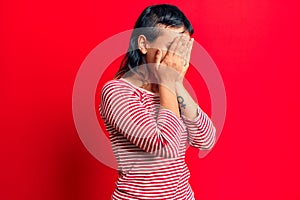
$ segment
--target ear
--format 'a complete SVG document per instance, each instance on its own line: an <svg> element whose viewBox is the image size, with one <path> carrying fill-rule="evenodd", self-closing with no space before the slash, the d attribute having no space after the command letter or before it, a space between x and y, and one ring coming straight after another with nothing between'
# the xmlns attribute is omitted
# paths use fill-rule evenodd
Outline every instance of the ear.
<svg viewBox="0 0 300 200"><path fill-rule="evenodd" d="M138 40L138 47L142 54L146 54L147 52L147 50L148 46L146 37L143 35L139 35Z"/></svg>

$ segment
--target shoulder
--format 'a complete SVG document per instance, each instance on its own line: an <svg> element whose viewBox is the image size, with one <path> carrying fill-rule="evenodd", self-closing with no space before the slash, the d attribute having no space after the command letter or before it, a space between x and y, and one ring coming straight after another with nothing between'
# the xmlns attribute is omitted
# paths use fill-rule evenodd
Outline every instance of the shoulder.
<svg viewBox="0 0 300 200"><path fill-rule="evenodd" d="M139 96L139 91L129 83L127 81L120 79L114 79L105 83L102 88L101 92L101 96L102 98L114 96L125 95L132 95L134 94Z"/></svg>
<svg viewBox="0 0 300 200"><path fill-rule="evenodd" d="M121 90L134 90L134 88L127 82L121 79L115 79L111 80L105 83L102 88L102 92L103 92L107 90L112 90L116 91Z"/></svg>

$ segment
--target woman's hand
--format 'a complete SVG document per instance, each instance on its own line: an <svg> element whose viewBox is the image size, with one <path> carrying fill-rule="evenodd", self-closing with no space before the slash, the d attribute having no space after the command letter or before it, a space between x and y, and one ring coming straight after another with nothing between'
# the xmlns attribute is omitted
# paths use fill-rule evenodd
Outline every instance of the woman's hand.
<svg viewBox="0 0 300 200"><path fill-rule="evenodd" d="M186 36L182 35L181 37L177 37L172 43L166 54L162 60L162 50L158 49L155 56L155 75L158 81L159 86L160 102L162 108L168 109L174 113L178 117L180 117L178 106L177 96L176 91L177 83L182 84L183 79L187 70L190 58L191 48L192 50L193 39L191 40Z"/></svg>
<svg viewBox="0 0 300 200"><path fill-rule="evenodd" d="M162 52L159 48L156 53L155 60L156 75L159 83L174 83L178 82L182 83L184 77L187 71L189 65L190 57L191 52L194 39L190 39L190 38L184 35L183 34L182 36L175 38L171 45L166 53L165 57L162 60Z"/></svg>

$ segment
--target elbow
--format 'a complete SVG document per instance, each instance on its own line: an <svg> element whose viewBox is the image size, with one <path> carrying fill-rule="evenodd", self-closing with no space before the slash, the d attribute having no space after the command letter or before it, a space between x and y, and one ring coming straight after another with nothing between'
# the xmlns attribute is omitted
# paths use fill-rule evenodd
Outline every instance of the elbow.
<svg viewBox="0 0 300 200"><path fill-rule="evenodd" d="M174 144L170 143L164 143L166 144L162 145L162 148L158 150L157 155L161 157L169 159L176 158L180 156L180 150L179 145Z"/></svg>
<svg viewBox="0 0 300 200"><path fill-rule="evenodd" d="M206 139L206 140L202 142L200 149L203 150L211 150L214 146L216 143L216 129L213 125L210 132L210 133Z"/></svg>
<svg viewBox="0 0 300 200"><path fill-rule="evenodd" d="M205 131L198 131L197 133L193 133L195 134L189 136L189 142L188 140L189 145L194 146L192 147L198 148L201 150L211 150L214 146L216 142L216 130L214 126L211 126L208 130L204 132Z"/></svg>
<svg viewBox="0 0 300 200"><path fill-rule="evenodd" d="M169 150L169 152L165 158L176 158L180 156L180 152L179 147L175 147L175 151L173 148Z"/></svg>
<svg viewBox="0 0 300 200"><path fill-rule="evenodd" d="M155 142L157 142L156 149L156 155L160 156L161 157L169 159L174 158L180 157L182 153L181 152L181 147L180 131L175 129L172 129L177 133L175 134L170 131L168 131L167 127L163 127L163 129L157 129L158 140Z"/></svg>
<svg viewBox="0 0 300 200"><path fill-rule="evenodd" d="M144 148L145 151L150 153L156 156L164 158L176 158L180 156L180 143L179 143L175 140L171 140L164 138L160 136L156 136L147 141L144 141L144 144L147 144ZM159 134L154 134L157 135L161 135Z"/></svg>

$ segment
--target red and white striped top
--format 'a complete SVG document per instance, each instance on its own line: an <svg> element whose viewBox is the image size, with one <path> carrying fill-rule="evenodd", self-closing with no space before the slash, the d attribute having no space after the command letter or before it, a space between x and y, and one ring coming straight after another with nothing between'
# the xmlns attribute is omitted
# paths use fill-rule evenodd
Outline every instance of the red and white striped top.
<svg viewBox="0 0 300 200"><path fill-rule="evenodd" d="M113 151L118 163L119 178L116 183L116 188L112 196L114 200L124 199L129 200L143 199L160 200L165 199L172 200L179 199L190 200L194 199L194 194L189 183L190 173L184 159L186 150L188 144L197 148L204 149L211 148L215 142L215 128L207 115L198 106L198 116L193 120L189 120L183 116L179 118L169 110L161 108L159 95L140 88L121 78L107 82L102 88L101 97L101 102L99 110L104 121L106 128L109 133Z"/></svg>

